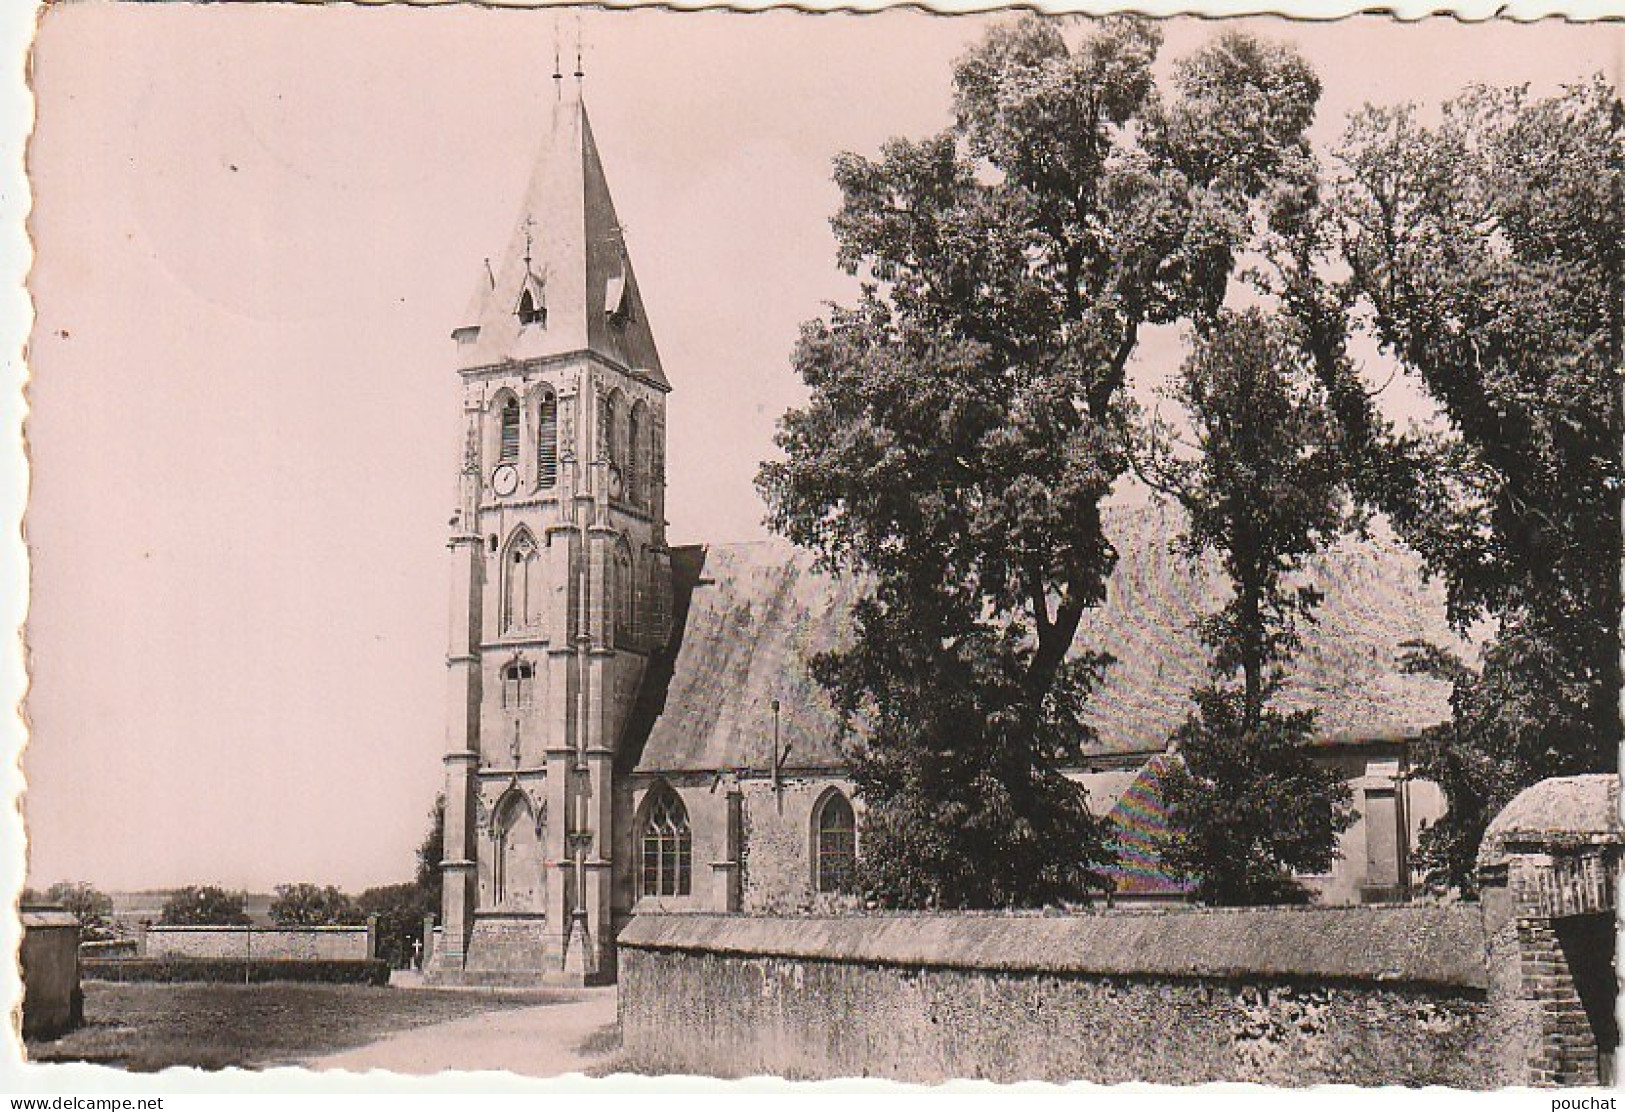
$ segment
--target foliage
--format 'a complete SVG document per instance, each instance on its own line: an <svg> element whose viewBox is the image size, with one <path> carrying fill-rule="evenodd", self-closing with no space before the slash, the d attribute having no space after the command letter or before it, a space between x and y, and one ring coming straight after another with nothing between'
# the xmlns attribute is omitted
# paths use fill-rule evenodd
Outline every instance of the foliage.
<svg viewBox="0 0 1625 1112"><path fill-rule="evenodd" d="M388 985L390 968L386 961L370 959L279 959L185 958L156 957L128 959L87 959L81 962L81 972L85 979L132 982L210 982L234 984L280 982L308 982L336 984Z"/></svg>
<svg viewBox="0 0 1625 1112"><path fill-rule="evenodd" d="M1544 777L1616 769L1619 742L1621 413L1622 228L1625 124L1617 93L1600 79L1540 101L1520 89L1475 88L1446 105L1439 125L1423 127L1412 108L1367 109L1352 119L1340 155L1347 170L1334 211L1350 272L1342 300L1362 299L1377 338L1439 405L1443 430L1410 436L1397 448L1418 462L1378 496L1400 532L1446 585L1452 619L1462 628L1487 617L1495 628L1479 668L1456 672L1451 722L1429 733L1420 751L1419 771L1443 785L1451 813L1424 837L1422 857L1452 883L1470 888L1474 853L1486 822L1519 790Z"/></svg>
<svg viewBox="0 0 1625 1112"><path fill-rule="evenodd" d="M430 827L416 853L416 869L414 882L431 902L438 901L440 890L440 868L444 855L445 799L444 794L438 794L430 813Z"/></svg>
<svg viewBox="0 0 1625 1112"><path fill-rule="evenodd" d="M351 898L334 886L321 886L304 882L276 886L275 897L270 906L270 915L276 924L286 926L313 926L348 925L364 922L366 915L357 908Z"/></svg>
<svg viewBox="0 0 1625 1112"><path fill-rule="evenodd" d="M363 917L376 914L376 954L394 968L407 968L421 952L418 948L424 941L424 919L439 913L441 902L440 864L444 855L445 798L438 794L429 814L429 825L423 841L416 851L416 869L413 881L366 889L355 901L357 912Z"/></svg>
<svg viewBox="0 0 1625 1112"><path fill-rule="evenodd" d="M844 711L869 727L852 760L857 790L867 801L862 869L876 898L895 904L1039 903L1084 897L1105 852L1078 790L1058 774L1087 738L1079 714L1102 658L1068 658L1082 614L1100 603L1116 556L1102 526L1101 503L1126 468L1124 379L1142 327L1216 312L1271 176L1300 159L1319 84L1295 54L1231 32L1176 68L1173 103L1165 104L1152 73L1161 33L1146 20L1105 19L1070 46L1054 21L1026 18L997 27L955 67L955 127L937 137L886 142L878 160L843 154L834 171L844 200L833 221L840 265L863 282L858 304L804 325L793 361L813 397L783 418L777 442L786 455L759 474L773 527L816 554L826 568L867 574L875 590L857 613L855 645L825 661L819 672Z"/></svg>
<svg viewBox="0 0 1625 1112"><path fill-rule="evenodd" d="M81 931L81 939L85 941L103 941L113 938L118 932L113 917L113 899L89 883L81 881L73 882L64 881L52 884L42 895L31 889L25 889L22 895L22 903L40 902L61 905L78 919Z"/></svg>
<svg viewBox="0 0 1625 1112"><path fill-rule="evenodd" d="M1202 640L1212 651L1213 683L1194 692L1196 711L1174 736L1183 761L1171 767L1165 781L1175 835L1164 862L1177 874L1196 881L1196 898L1221 905L1304 901L1308 894L1291 874L1329 869L1339 832L1350 824L1349 790L1334 769L1318 767L1311 755L1313 714L1281 714L1267 706L1298 643L1298 620L1311 620L1324 595L1301 579L1302 562L1358 523L1346 492L1345 465L1335 419L1293 329L1277 317L1255 310L1221 313L1199 336L1169 393L1185 410L1194 443L1184 443L1165 426L1155 432L1144 473L1152 486L1179 501L1188 519L1178 546L1193 561L1215 553L1233 590L1227 604L1202 624Z"/></svg>
<svg viewBox="0 0 1625 1112"><path fill-rule="evenodd" d="M439 911L439 892L425 892L415 881L400 884L368 888L357 898L356 905L363 915L377 914L376 933L376 955L394 968L407 968L414 958L414 944L422 941L424 917Z"/></svg>
<svg viewBox="0 0 1625 1112"><path fill-rule="evenodd" d="M1293 873L1329 871L1336 854L1337 834L1351 823L1350 790L1334 770L1317 767L1306 751L1313 738L1313 716L1308 712L1282 713L1266 706L1249 722L1245 696L1236 688L1206 687L1193 694L1198 708L1175 735L1181 760L1171 764L1163 782L1174 821L1164 862L1175 874L1195 880L1194 897L1205 904L1254 905L1308 902L1309 894Z"/></svg>
<svg viewBox="0 0 1625 1112"><path fill-rule="evenodd" d="M889 907L991 907L1071 901L1104 884L1093 864L1110 859L1103 826L1090 815L1084 797L1057 767L1076 762L1085 729L1074 714L1094 668L1094 660L1065 662L1052 689L1055 697L1034 702L1019 653L988 630L968 624L958 629L947 649L891 612L883 622L871 619L872 601L860 604L858 644L851 652L819 661L815 668L843 708L853 713L873 691L870 734L889 744L871 744L856 754L854 779L870 804L863 826L859 887ZM930 626L933 636L945 629L939 616Z"/></svg>
<svg viewBox="0 0 1625 1112"><path fill-rule="evenodd" d="M1176 500L1186 512L1187 525L1178 546L1193 561L1215 552L1234 591L1227 605L1202 625L1202 640L1214 651L1213 668L1218 676L1242 675L1244 720L1258 717L1272 672L1298 648L1297 619L1311 620L1324 595L1294 578L1305 560L1360 522L1351 510L1335 422L1290 326L1256 308L1241 313L1223 312L1201 333L1169 392L1186 413L1195 442L1186 444L1165 426L1153 430L1145 476L1154 488Z"/></svg>
<svg viewBox="0 0 1625 1112"><path fill-rule="evenodd" d="M228 892L216 886L187 886L174 891L164 903L159 922L165 925L246 925L251 921L245 910L245 896L241 893Z"/></svg>

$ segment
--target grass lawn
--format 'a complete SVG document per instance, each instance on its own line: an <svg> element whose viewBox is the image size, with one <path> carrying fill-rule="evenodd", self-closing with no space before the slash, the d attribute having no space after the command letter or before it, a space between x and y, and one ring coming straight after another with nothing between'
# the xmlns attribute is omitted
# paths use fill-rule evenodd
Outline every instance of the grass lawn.
<svg viewBox="0 0 1625 1112"><path fill-rule="evenodd" d="M155 1071L174 1065L219 1069L233 1066L255 1068L291 1064L308 1056L362 1046L395 1031L458 1019L493 1010L570 1002L577 997L568 990L513 992L427 990L349 985L274 983L254 985L222 984L123 984L93 981L84 983L86 1025L56 1040L27 1042L28 1059L37 1062L83 1061L139 1071Z"/></svg>

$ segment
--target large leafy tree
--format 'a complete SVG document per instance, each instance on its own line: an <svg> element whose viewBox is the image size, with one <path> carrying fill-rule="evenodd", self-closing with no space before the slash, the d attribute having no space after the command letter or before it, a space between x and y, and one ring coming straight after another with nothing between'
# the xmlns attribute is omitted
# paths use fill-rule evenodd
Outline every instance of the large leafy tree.
<svg viewBox="0 0 1625 1112"><path fill-rule="evenodd" d="M429 828L415 854L416 862L414 882L432 909L437 908L441 892L441 863L444 857L445 801L444 794L438 794L429 815Z"/></svg>
<svg viewBox="0 0 1625 1112"><path fill-rule="evenodd" d="M32 889L25 889L22 895L22 903L40 902L60 905L76 917L80 926L81 938L87 941L101 941L112 937L119 931L113 915L113 899L88 882L78 881L64 881L51 884L43 895Z"/></svg>
<svg viewBox="0 0 1625 1112"><path fill-rule="evenodd" d="M251 921L245 910L245 896L239 892L229 892L217 886L187 886L172 892L161 910L160 922L166 925L197 925L201 926L246 925Z"/></svg>
<svg viewBox="0 0 1625 1112"><path fill-rule="evenodd" d="M377 956L395 968L406 968L416 955L415 944L422 942L424 918L435 913L439 908L438 892L428 898L414 881L365 889L356 899L356 906L363 915L376 915Z"/></svg>
<svg viewBox="0 0 1625 1112"><path fill-rule="evenodd" d="M858 302L805 325L793 359L812 400L783 419L778 442L785 455L760 473L772 525L834 568L867 574L875 590L857 613L854 644L824 660L818 671L844 711L863 715L869 728L852 761L857 787L868 803L862 868L869 891L889 904L990 905L1076 899L1100 880L1090 867L1107 853L1080 791L1060 774L1087 738L1080 714L1101 659L1070 654L1083 613L1101 602L1116 555L1102 525L1101 503L1125 469L1126 373L1143 327L1216 313L1272 178L1307 158L1304 137L1320 87L1295 54L1232 31L1174 69L1173 98L1165 102L1152 71L1161 36L1148 21L1104 20L1069 44L1060 21L1026 18L997 27L955 67L955 126L925 140L891 139L876 160L844 154L835 165L843 202L833 222L841 266L863 282Z"/></svg>
<svg viewBox="0 0 1625 1112"><path fill-rule="evenodd" d="M1453 883L1470 888L1474 853L1486 823L1518 790L1544 777L1616 769L1620 734L1621 401L1625 132L1618 92L1599 79L1538 101L1521 89L1473 89L1445 106L1440 123L1424 127L1412 108L1367 109L1352 119L1340 155L1347 171L1334 200L1335 229L1351 274L1331 300L1362 305L1383 348L1422 384L1440 408L1441 430L1374 448L1371 455L1408 460L1400 480L1371 492L1447 588L1450 616L1462 629L1485 620L1490 631L1481 663L1471 667L1428 647L1417 658L1454 678L1453 719L1424 738L1419 771L1442 783L1450 814L1423 838L1423 857Z"/></svg>
<svg viewBox="0 0 1625 1112"><path fill-rule="evenodd" d="M277 885L269 911L274 923L286 926L322 926L350 924L364 920L364 913L360 912L350 897L334 886L322 886L306 882Z"/></svg>
<svg viewBox="0 0 1625 1112"><path fill-rule="evenodd" d="M1202 623L1201 639L1212 650L1212 682L1194 692L1195 711L1175 735L1181 757L1164 778L1175 830L1165 860L1175 872L1195 881L1196 898L1219 905L1300 902L1308 895L1293 873L1327 871L1336 852L1336 834L1350 823L1349 791L1335 769L1317 766L1310 752L1315 717L1309 712L1284 713L1269 704L1298 645L1298 622L1312 621L1323 594L1302 576L1304 561L1358 523L1347 485L1342 439L1329 400L1297 330L1278 317L1253 308L1243 313L1224 312L1202 329L1169 392L1184 410L1190 440L1166 426L1154 430L1145 478L1183 507L1188 521L1178 546L1193 562L1215 557L1232 589L1226 604Z"/></svg>

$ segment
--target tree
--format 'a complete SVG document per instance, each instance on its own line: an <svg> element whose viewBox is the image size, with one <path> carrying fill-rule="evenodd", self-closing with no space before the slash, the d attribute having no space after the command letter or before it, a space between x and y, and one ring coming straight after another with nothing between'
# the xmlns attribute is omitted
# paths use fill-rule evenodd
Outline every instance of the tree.
<svg viewBox="0 0 1625 1112"><path fill-rule="evenodd" d="M1080 712L1103 659L1070 654L1082 614L1100 603L1116 556L1102 526L1101 503L1126 468L1124 381L1142 327L1216 313L1272 176L1303 158L1319 82L1295 54L1231 31L1175 69L1176 100L1165 106L1152 73L1161 35L1149 21L1106 19L1069 46L1057 21L1027 18L996 28L955 67L955 126L937 137L887 142L878 161L843 154L834 172L844 200L833 222L841 267L863 281L858 304L804 325L793 361L813 397L783 418L777 442L786 455L761 470L771 526L815 553L824 568L866 574L875 588L856 614L854 645L823 660L818 673L842 710L868 727L851 760L856 787L867 803L860 874L873 895L890 904L988 905L1078 899L1096 885L1105 844L1078 788L1060 774L1088 738Z"/></svg>
<svg viewBox="0 0 1625 1112"><path fill-rule="evenodd" d="M1544 777L1615 770L1620 739L1621 399L1625 145L1625 115L1616 91L1600 79L1536 101L1523 89L1474 88L1445 106L1440 125L1424 128L1411 107L1364 110L1352 119L1340 155L1347 171L1334 209L1350 272L1345 300L1362 299L1377 339L1438 403L1444 428L1403 445L1420 464L1379 494L1397 529L1445 584L1452 619L1462 630L1487 619L1493 628L1477 668L1430 650L1419 654L1419 667L1437 667L1454 682L1451 721L1424 736L1417 770L1442 784L1450 813L1424 836L1421 856L1449 882L1471 889L1474 856L1486 823L1518 791Z"/></svg>
<svg viewBox="0 0 1625 1112"><path fill-rule="evenodd" d="M1196 898L1216 904L1303 902L1309 894L1293 877L1294 871L1326 871L1336 854L1336 835L1352 821L1348 789L1334 769L1318 768L1309 751L1315 717L1309 712L1284 714L1268 705L1299 642L1298 620L1312 621L1323 594L1301 580L1302 562L1358 523L1347 488L1337 424L1295 330L1274 315L1255 310L1222 313L1201 332L1171 392L1187 415L1195 443L1182 444L1168 428L1155 429L1145 476L1155 488L1178 501L1188 518L1178 546L1193 562L1216 554L1233 591L1227 604L1201 624L1202 641L1212 650L1212 683L1193 692L1196 711L1174 735L1182 761L1170 768L1165 781L1174 831L1165 862L1177 873L1196 881Z"/></svg>
<svg viewBox="0 0 1625 1112"><path fill-rule="evenodd" d="M241 893L232 893L215 886L188 886L173 891L161 910L160 923L167 925L246 925L251 921L244 908L245 896Z"/></svg>
<svg viewBox="0 0 1625 1112"><path fill-rule="evenodd" d="M415 956L415 943L422 942L424 918L439 910L439 893L427 894L415 881L366 889L356 900L357 907L363 915L377 915L376 932L377 956L386 961L394 968L407 968Z"/></svg>
<svg viewBox="0 0 1625 1112"><path fill-rule="evenodd" d="M444 858L445 796L438 793L430 813L430 827L416 853L415 884L436 907L440 893L440 875L441 863Z"/></svg>
<svg viewBox="0 0 1625 1112"><path fill-rule="evenodd" d="M351 898L334 886L320 886L310 883L277 885L275 898L270 906L270 915L276 924L286 926L322 926L352 924L364 921L364 915L359 912Z"/></svg>
<svg viewBox="0 0 1625 1112"><path fill-rule="evenodd" d="M377 915L376 933L377 955L397 968L406 968L417 954L417 945L423 943L424 919L440 911L441 898L440 863L443 857L445 798L439 794L429 814L429 827L416 853L415 877L411 882L368 888L357 898L356 907L362 915Z"/></svg>
<svg viewBox="0 0 1625 1112"><path fill-rule="evenodd" d="M81 938L86 941L101 941L112 937L118 930L113 918L113 900L88 882L79 881L73 882L64 881L51 884L43 895L32 889L25 889L22 895L22 903L40 902L60 905L74 915L80 924Z"/></svg>

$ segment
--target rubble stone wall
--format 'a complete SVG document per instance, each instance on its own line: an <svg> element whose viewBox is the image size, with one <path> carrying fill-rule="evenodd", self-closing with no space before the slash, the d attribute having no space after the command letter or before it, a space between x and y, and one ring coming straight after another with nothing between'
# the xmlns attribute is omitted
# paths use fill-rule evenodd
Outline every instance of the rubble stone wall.
<svg viewBox="0 0 1625 1112"><path fill-rule="evenodd" d="M1476 907L1414 907L1034 915L853 915L825 918L734 916L637 916L620 938L620 1010L623 1044L636 1068L716 1076L776 1075L801 1079L870 1075L927 1083L956 1078L1192 1084L1224 1080L1286 1085L1333 1083L1492 1087L1517 1082L1526 1048L1500 1026L1501 1012L1490 999L1482 926Z"/></svg>

